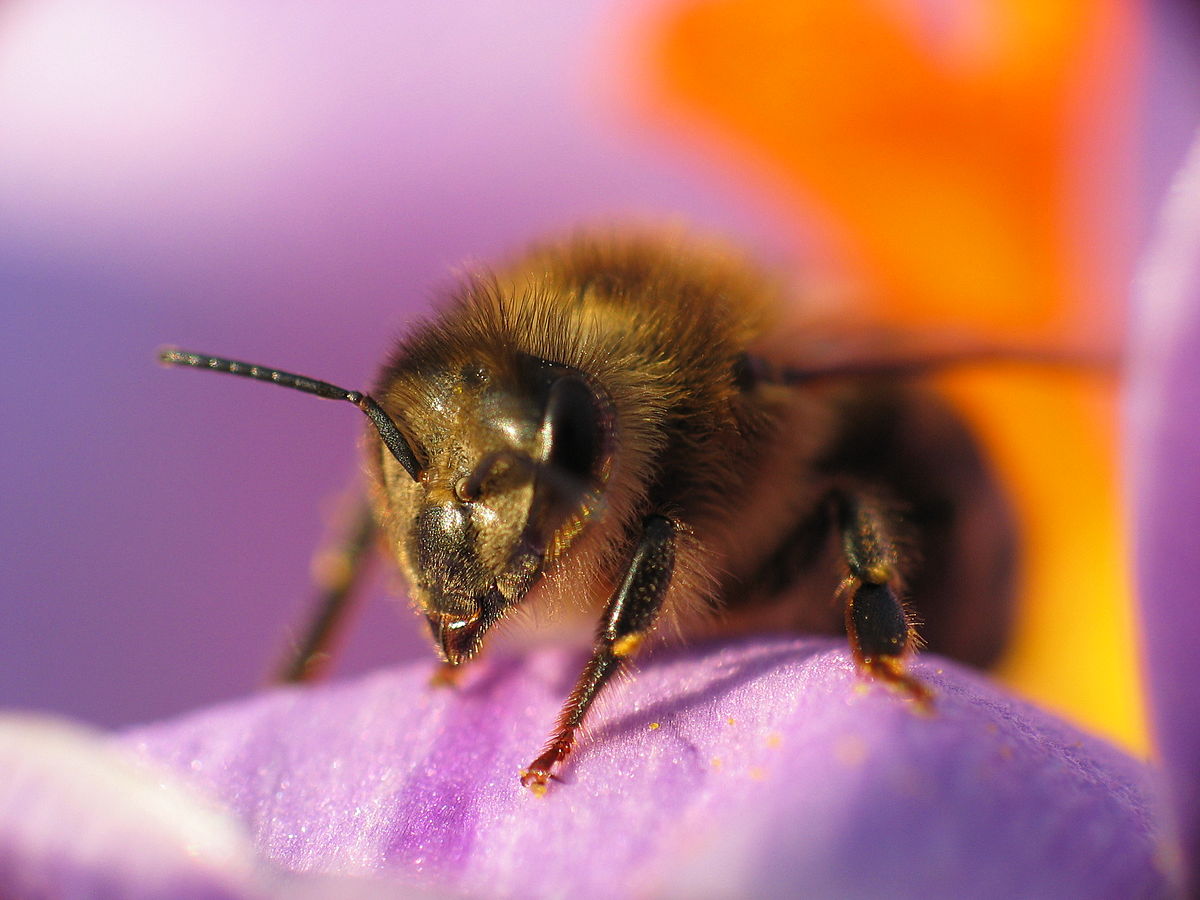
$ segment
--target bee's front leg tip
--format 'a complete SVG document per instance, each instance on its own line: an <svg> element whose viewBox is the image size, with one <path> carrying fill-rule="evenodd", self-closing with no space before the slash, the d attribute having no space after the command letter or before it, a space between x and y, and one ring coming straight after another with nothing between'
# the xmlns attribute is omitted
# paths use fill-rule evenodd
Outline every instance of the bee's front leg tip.
<svg viewBox="0 0 1200 900"><path fill-rule="evenodd" d="M446 663L441 663L430 677L429 686L434 689L450 689L457 688L460 684L462 668Z"/></svg>
<svg viewBox="0 0 1200 900"><path fill-rule="evenodd" d="M547 747L545 751L520 773L521 784L537 796L543 796L548 789L550 780L559 780L555 770L560 770L571 751L574 741L573 731L568 731L558 734Z"/></svg>
<svg viewBox="0 0 1200 900"><path fill-rule="evenodd" d="M530 768L522 770L520 774L520 781L523 787L528 788L534 796L540 797L545 795L549 787L549 782L552 776L547 768L535 766Z"/></svg>

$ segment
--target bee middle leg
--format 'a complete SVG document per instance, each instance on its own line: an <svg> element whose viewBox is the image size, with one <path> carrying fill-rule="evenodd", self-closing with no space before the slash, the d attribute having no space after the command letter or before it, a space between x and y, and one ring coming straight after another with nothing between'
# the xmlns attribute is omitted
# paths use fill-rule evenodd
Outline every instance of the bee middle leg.
<svg viewBox="0 0 1200 900"><path fill-rule="evenodd" d="M344 513L337 539L318 553L314 560L313 570L317 594L300 640L285 653L273 677L276 683L301 683L315 680L323 674L332 656L333 647L354 605L373 551L377 528L367 498L356 495Z"/></svg>
<svg viewBox="0 0 1200 900"><path fill-rule="evenodd" d="M652 515L643 523L643 534L621 584L608 602L596 636L592 654L560 714L555 731L542 754L521 773L521 783L537 794L544 794L549 780L573 749L581 723L600 690L644 642L661 610L674 569L676 525L667 517Z"/></svg>
<svg viewBox="0 0 1200 900"><path fill-rule="evenodd" d="M843 552L850 574L842 584L841 593L845 598L845 626L855 660L862 670L908 695L924 709L933 701L930 689L906 670L906 658L915 647L918 640L913 622L900 598L902 556L890 527L891 518L880 504L864 495L850 492L835 492L834 499Z"/></svg>

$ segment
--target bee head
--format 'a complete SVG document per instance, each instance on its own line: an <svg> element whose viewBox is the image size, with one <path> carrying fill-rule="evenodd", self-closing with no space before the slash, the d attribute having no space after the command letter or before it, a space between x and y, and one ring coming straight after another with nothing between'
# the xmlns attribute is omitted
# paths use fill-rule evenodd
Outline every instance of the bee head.
<svg viewBox="0 0 1200 900"><path fill-rule="evenodd" d="M580 371L522 354L507 366L485 367L474 363L434 373L395 373L381 395L401 399L398 408L423 460L415 482L385 450L379 453L381 519L393 550L408 577L415 602L426 617L438 652L451 664L463 663L479 650L485 633L528 593L550 563L570 545L599 507L611 457L612 417L607 399Z"/></svg>

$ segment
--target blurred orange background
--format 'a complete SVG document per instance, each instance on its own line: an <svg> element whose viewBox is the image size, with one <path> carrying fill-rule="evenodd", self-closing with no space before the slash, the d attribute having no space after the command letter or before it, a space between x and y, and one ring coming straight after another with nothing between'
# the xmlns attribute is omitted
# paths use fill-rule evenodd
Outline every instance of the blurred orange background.
<svg viewBox="0 0 1200 900"><path fill-rule="evenodd" d="M824 259L855 287L871 318L904 333L969 334L1016 346L1116 355L1135 238L1133 100L1142 42L1142 22L1132 4L1109 1L982 0L974 3L884 2L877 0L756 0L669 4L632 39L634 102L648 123L669 123L674 139L707 152L709 163L762 194L794 228L798 241L811 239L813 215L823 225ZM1148 746L1135 657L1136 642L1117 485L1115 379L1092 372L996 366L942 376L940 381L984 437L1015 500L1025 552L1016 638L999 675L1016 690L1140 752Z"/></svg>

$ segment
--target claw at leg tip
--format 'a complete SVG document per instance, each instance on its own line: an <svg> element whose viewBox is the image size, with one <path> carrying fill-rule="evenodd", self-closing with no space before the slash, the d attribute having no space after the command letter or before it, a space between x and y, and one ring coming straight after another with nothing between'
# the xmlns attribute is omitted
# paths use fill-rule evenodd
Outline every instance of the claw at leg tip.
<svg viewBox="0 0 1200 900"><path fill-rule="evenodd" d="M526 769L521 771L520 776L520 780L522 785L530 790L532 794L539 797L544 796L548 788L549 775L545 771Z"/></svg>

